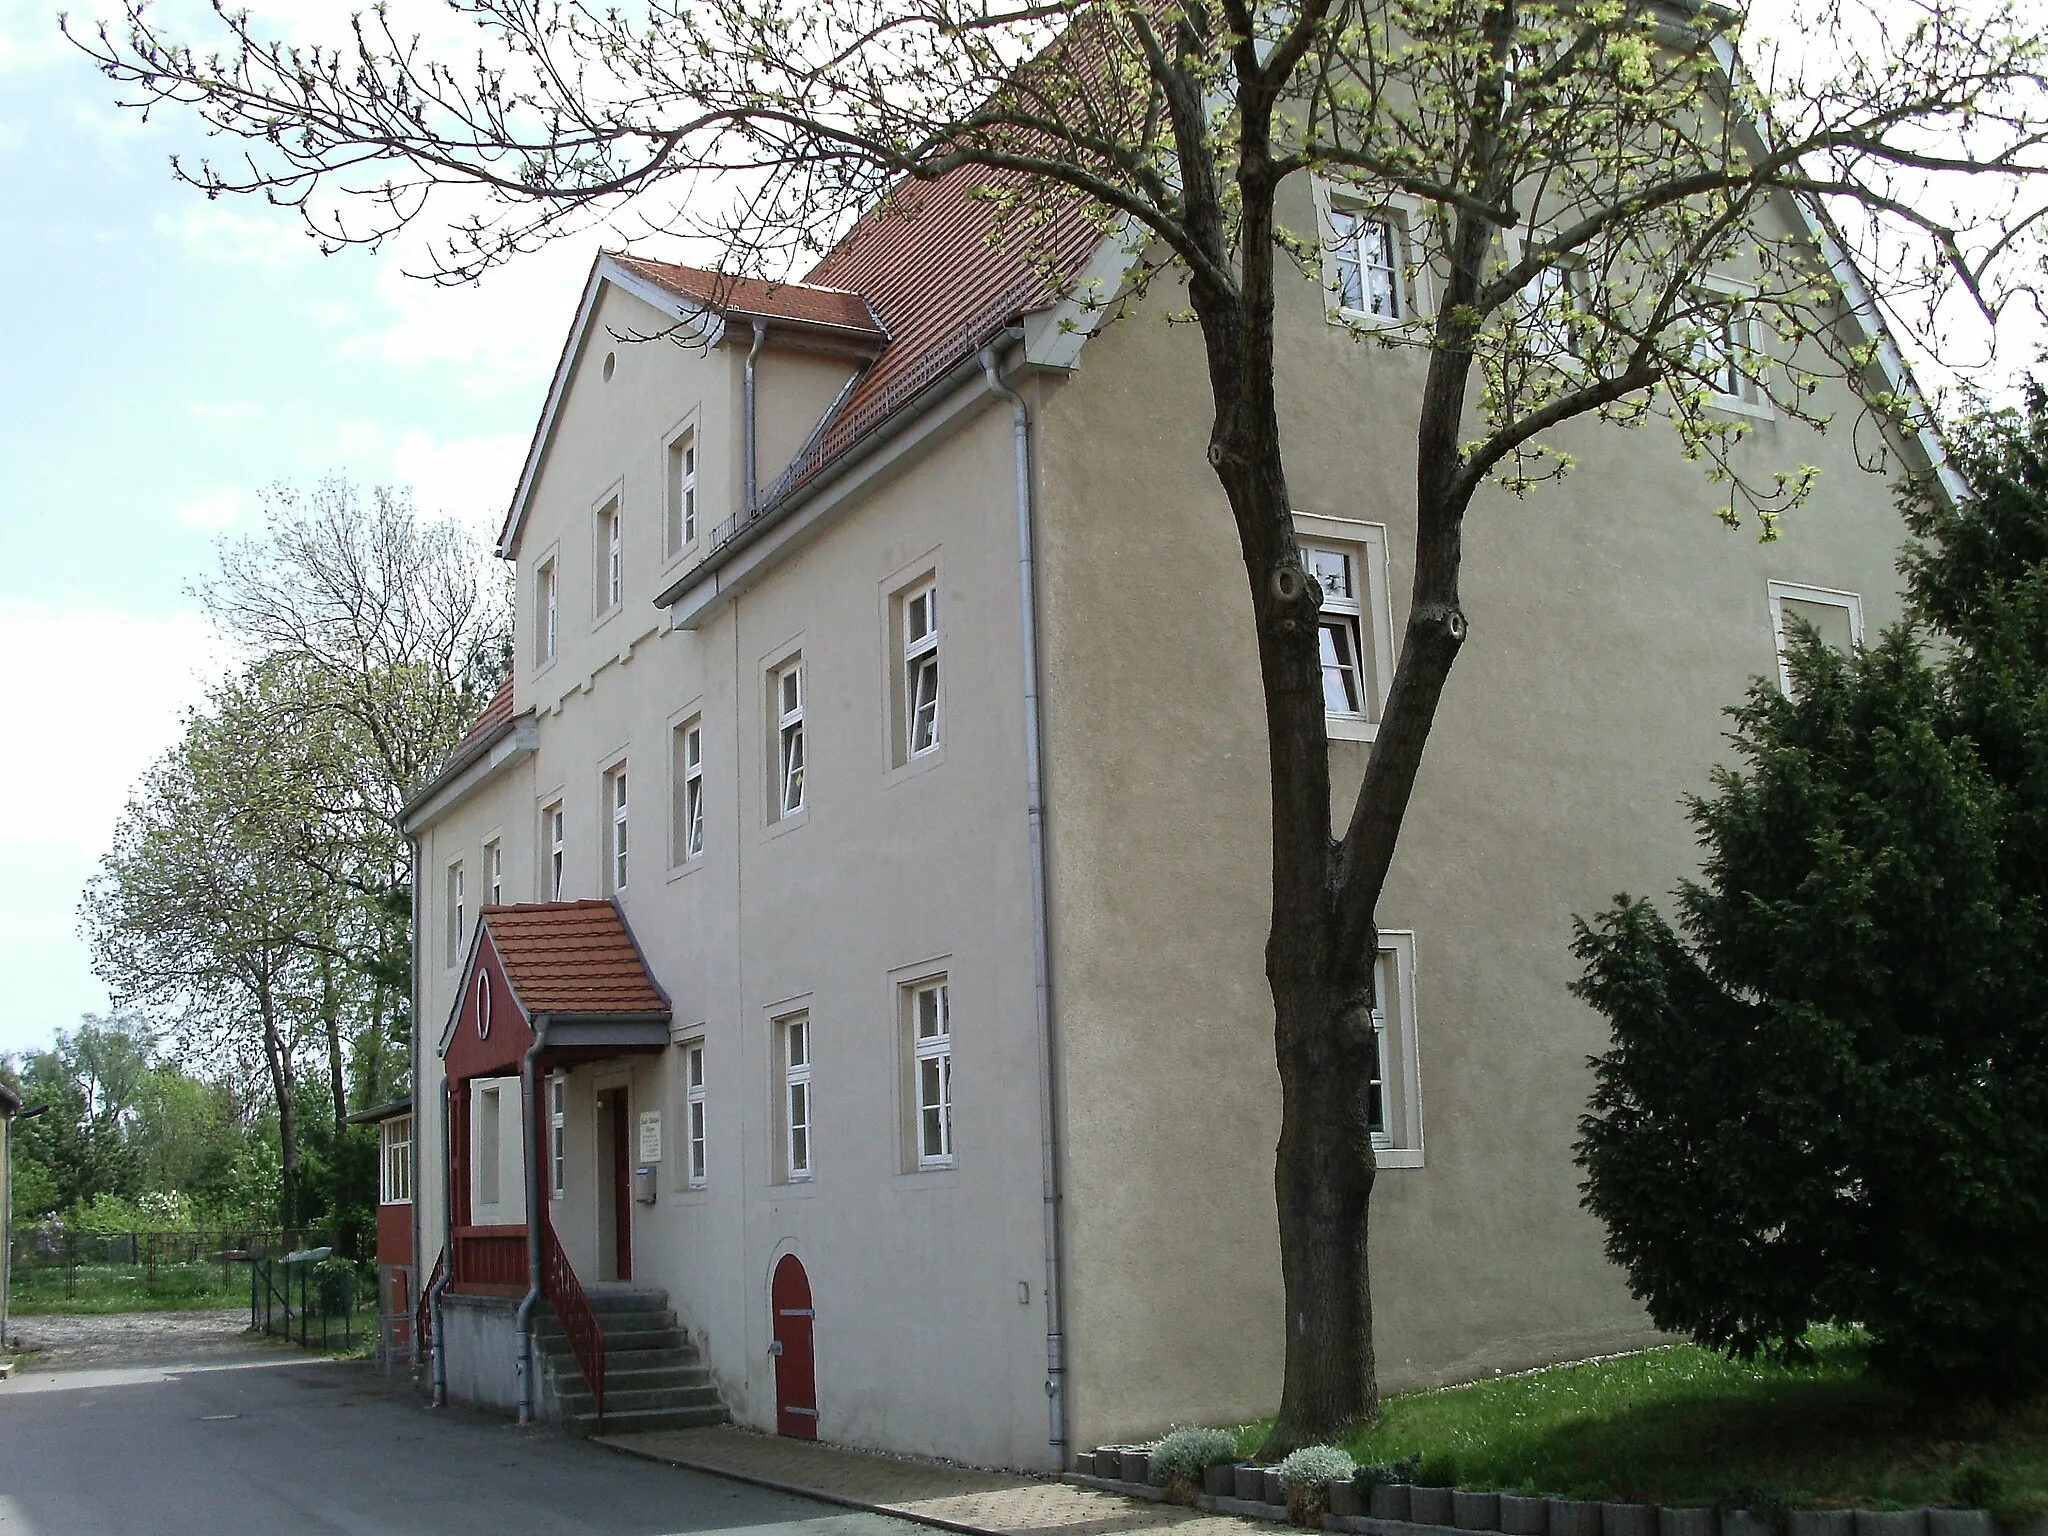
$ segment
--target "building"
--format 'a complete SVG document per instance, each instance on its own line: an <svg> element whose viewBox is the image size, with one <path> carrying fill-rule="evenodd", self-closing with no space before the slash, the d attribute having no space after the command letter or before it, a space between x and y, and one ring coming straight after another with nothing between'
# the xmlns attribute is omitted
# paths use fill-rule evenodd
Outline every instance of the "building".
<svg viewBox="0 0 2048 1536"><path fill-rule="evenodd" d="M1023 1468L1180 1422L1232 1422L1272 1410L1283 1349L1271 1162L1280 1106L1263 969L1268 862L1264 720L1236 533L1203 456L1209 407L1197 336L1162 324L1163 294L1112 312L1060 298L987 241L957 181L865 222L802 284L766 286L617 254L594 263L499 544L518 574L514 677L408 815L418 865L419 1125L418 1253L441 1253L440 1370L455 1396L557 1412L522 1342L541 1295L588 1352L618 1289L660 1288L726 1410L748 1425ZM1575 476L1524 501L1483 497L1469 518L1464 586L1474 630L1447 691L1386 898L1375 1299L1382 1384L1399 1389L1636 1345L1651 1333L1579 1202L1570 1149L1605 1025L1568 995L1570 920L1624 890L1661 892L1696 865L1680 801L1724 754L1722 709L1774 666L1784 615L1799 611L1847 638L1892 617L1897 517L1846 437L1779 420L1735 378L1718 408L1750 417L1757 454L1823 469L1820 498L1774 545L1728 534L1708 513L1715 494L1664 428L1570 427ZM1338 294L1303 285L1281 296L1278 381L1301 536L1327 592L1331 756L1341 818L1360 778L1404 617L1419 357L1358 344ZM1054 231L1083 277L1117 292L1124 255L1083 226ZM1363 239L1339 188L1300 185L1289 221Z"/></svg>
<svg viewBox="0 0 2048 1536"><path fill-rule="evenodd" d="M414 1359L418 1282L414 1254L413 1190L414 1164L412 1101L409 1096L348 1115L348 1124L377 1126L379 1139L376 1244L378 1314L377 1361L386 1372Z"/></svg>
<svg viewBox="0 0 2048 1536"><path fill-rule="evenodd" d="M12 1241L11 1221L12 1207L12 1177L11 1144L12 1121L21 1108L20 1096L0 1082L0 1360L4 1360L8 1352L9 1330L8 1302L11 1282L10 1264Z"/></svg>

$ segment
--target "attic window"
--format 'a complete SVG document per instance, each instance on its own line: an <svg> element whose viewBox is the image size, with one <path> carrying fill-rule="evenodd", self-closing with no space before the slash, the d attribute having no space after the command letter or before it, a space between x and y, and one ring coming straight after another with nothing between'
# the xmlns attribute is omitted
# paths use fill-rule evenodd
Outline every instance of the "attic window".
<svg viewBox="0 0 2048 1536"><path fill-rule="evenodd" d="M611 380L615 372L616 360L615 353L608 352L605 356L602 366L602 376L607 382Z"/></svg>

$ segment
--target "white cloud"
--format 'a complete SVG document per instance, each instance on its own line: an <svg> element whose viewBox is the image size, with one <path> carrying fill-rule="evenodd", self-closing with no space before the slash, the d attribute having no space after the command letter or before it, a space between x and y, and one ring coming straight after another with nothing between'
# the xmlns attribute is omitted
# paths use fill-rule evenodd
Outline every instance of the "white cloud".
<svg viewBox="0 0 2048 1536"><path fill-rule="evenodd" d="M38 70L46 67L73 53L56 26L54 8L41 0L0 0L0 75Z"/></svg>
<svg viewBox="0 0 2048 1536"><path fill-rule="evenodd" d="M152 760L177 739L185 710L202 699L206 685L225 671L224 651L202 614L190 611L148 617L109 607L0 596L0 655L14 660L5 681L16 727L9 752L0 755L0 802L17 808L13 827L0 837L0 861L25 827L35 827L35 842L53 841L95 857L104 850L132 784Z"/></svg>
<svg viewBox="0 0 2048 1536"><path fill-rule="evenodd" d="M9 978L8 996L0 1009L0 1051L47 1046L55 1029L74 1027L80 1014L108 1006L76 930L76 908L137 778L180 734L185 710L202 700L206 683L225 671L222 649L203 617L193 611L143 617L118 607L0 597L0 655L15 661L4 681L14 708L10 751L0 755L0 797L16 811L0 828L0 863L11 875L0 887L0 972Z"/></svg>
<svg viewBox="0 0 2048 1536"><path fill-rule="evenodd" d="M176 520L181 526L205 532L223 532L242 527L254 527L261 507L256 498L246 490L235 487L213 487L189 493L176 503L173 510Z"/></svg>
<svg viewBox="0 0 2048 1536"><path fill-rule="evenodd" d="M430 515L446 514L462 521L488 546L494 542L516 481L529 440L522 433L482 436L437 443L423 430L410 430L402 436L390 460L397 480L412 485L416 507Z"/></svg>
<svg viewBox="0 0 2048 1536"><path fill-rule="evenodd" d="M210 429L233 432L247 429L263 419L267 413L266 407L258 402L247 400L224 400L220 401L192 401L186 408L196 422Z"/></svg>
<svg viewBox="0 0 2048 1536"><path fill-rule="evenodd" d="M215 202L193 201L185 203L176 214L160 214L152 221L155 232L179 245L188 259L277 273L294 269L319 252L295 214L254 204L230 206Z"/></svg>

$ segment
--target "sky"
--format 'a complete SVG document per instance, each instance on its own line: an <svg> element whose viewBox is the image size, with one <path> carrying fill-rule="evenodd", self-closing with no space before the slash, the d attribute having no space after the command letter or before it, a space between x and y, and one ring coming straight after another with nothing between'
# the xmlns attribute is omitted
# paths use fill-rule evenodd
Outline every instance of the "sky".
<svg viewBox="0 0 2048 1536"><path fill-rule="evenodd" d="M0 754L0 869L0 1053L40 1047L108 1003L77 930L77 905L138 774L176 739L182 717L232 657L214 638L189 588L212 570L216 541L258 527L262 489L339 472L363 484L410 484L421 508L457 516L488 538L502 516L598 237L571 241L506 268L477 288L440 289L406 275L418 248L321 256L290 214L246 199L210 203L169 176L168 155L202 146L190 122L117 110L111 89L57 33L50 0L0 0L0 378L0 663L12 705Z"/></svg>
<svg viewBox="0 0 2048 1536"><path fill-rule="evenodd" d="M0 751L0 921L0 1053L40 1047L107 1003L77 929L78 897L108 844L131 784L176 739L183 715L233 657L209 629L190 588L212 570L216 543L259 527L262 489L340 472L361 484L409 484L421 509L456 516L488 539L502 515L599 235L564 241L499 271L475 288L441 289L406 274L421 264L418 244L322 257L291 213L243 198L210 203L169 176L168 156L206 147L191 119L165 112L150 121L114 106L114 91L57 32L52 0L0 0L0 503L0 676L14 703ZM347 4L272 0L277 23L293 31L346 16ZM405 12L433 24L440 7L420 4Z"/></svg>

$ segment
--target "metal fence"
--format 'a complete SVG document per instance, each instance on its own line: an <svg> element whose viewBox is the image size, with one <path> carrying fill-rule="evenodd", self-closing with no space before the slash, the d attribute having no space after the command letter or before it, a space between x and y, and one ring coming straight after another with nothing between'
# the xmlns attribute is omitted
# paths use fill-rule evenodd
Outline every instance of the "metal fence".
<svg viewBox="0 0 2048 1536"><path fill-rule="evenodd" d="M88 1233L49 1224L17 1231L10 1243L10 1293L15 1301L24 1303L99 1302L127 1299L189 1302L216 1293L225 1306L247 1291L242 1269L258 1261L332 1241L326 1231L257 1228L147 1232Z"/></svg>
<svg viewBox="0 0 2048 1536"><path fill-rule="evenodd" d="M250 1328L309 1347L353 1347L358 1296L357 1278L352 1265L332 1259L330 1248L321 1247L287 1254L279 1259L258 1259L250 1265Z"/></svg>

